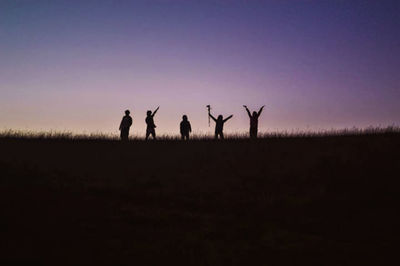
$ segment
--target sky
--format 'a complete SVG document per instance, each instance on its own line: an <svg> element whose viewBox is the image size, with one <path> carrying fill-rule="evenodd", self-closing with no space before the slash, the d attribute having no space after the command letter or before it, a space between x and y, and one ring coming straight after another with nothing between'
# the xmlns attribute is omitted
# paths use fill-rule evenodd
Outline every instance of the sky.
<svg viewBox="0 0 400 266"><path fill-rule="evenodd" d="M259 122L259 130L264 132L400 125L400 1L352 0L253 0L198 0L95 1L53 0L0 0L0 130L69 131L80 133L100 132L116 134L125 109L130 109L133 119L132 133L140 135L145 133L145 111L161 107L155 118L158 134L178 134L182 115L187 114L195 133L212 133L215 125L208 126L206 105L210 103L213 115L234 116L224 127L226 133L247 132L249 127L249 120L242 105L247 105L252 111L266 105Z"/></svg>

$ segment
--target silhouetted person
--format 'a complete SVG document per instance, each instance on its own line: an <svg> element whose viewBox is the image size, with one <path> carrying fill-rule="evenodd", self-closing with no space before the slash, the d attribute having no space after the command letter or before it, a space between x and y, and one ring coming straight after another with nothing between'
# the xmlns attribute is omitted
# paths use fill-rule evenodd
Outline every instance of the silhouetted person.
<svg viewBox="0 0 400 266"><path fill-rule="evenodd" d="M257 138L258 130L258 119L261 114L263 109L266 106L262 106L259 110L258 113L254 111L253 111L252 115L246 105L243 105L243 108L244 106L246 110L250 119L250 138Z"/></svg>
<svg viewBox="0 0 400 266"><path fill-rule="evenodd" d="M233 115L231 115L225 119L224 120L222 115L219 115L218 118L219 119L217 119L210 114L208 115L216 122L215 131L215 139L218 139L218 135L221 139L224 139L223 129L224 123L228 121L229 119L233 117Z"/></svg>
<svg viewBox="0 0 400 266"><path fill-rule="evenodd" d="M154 140L155 138L156 140L156 135L155 131L156 125L154 124L154 120L153 118L157 111L158 111L159 107L158 106L156 110L152 112L149 109L147 112L147 116L145 120L145 121L147 125L146 134L146 139L145 137L146 141L151 134Z"/></svg>
<svg viewBox="0 0 400 266"><path fill-rule="evenodd" d="M191 131L192 131L190 121L189 123L188 119L186 115L183 115L182 120L180 124L180 131L182 140L187 139L185 140L189 140L189 136Z"/></svg>
<svg viewBox="0 0 400 266"><path fill-rule="evenodd" d="M125 111L125 116L123 117L119 127L120 132L120 136L121 140L128 140L129 135L129 131L132 124L132 119L130 115L130 111L128 110Z"/></svg>

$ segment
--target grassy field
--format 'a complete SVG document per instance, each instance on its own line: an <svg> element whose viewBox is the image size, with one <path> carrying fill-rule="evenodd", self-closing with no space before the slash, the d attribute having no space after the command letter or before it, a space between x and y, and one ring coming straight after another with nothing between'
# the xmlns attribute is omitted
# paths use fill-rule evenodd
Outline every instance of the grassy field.
<svg viewBox="0 0 400 266"><path fill-rule="evenodd" d="M168 264L197 265L387 265L390 258L396 257L397 245L400 163L400 133L379 133L372 134L352 134L342 136L274 137L251 141L244 139L232 139L221 142L201 139L187 142L164 140L154 142L134 141L126 143L104 139L23 138L4 136L0 138L0 265L155 265Z"/></svg>

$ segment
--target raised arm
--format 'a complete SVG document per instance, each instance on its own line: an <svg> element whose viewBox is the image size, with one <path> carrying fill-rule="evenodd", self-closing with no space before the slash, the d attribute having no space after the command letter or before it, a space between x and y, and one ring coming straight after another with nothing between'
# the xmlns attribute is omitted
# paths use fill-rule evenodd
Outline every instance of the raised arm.
<svg viewBox="0 0 400 266"><path fill-rule="evenodd" d="M246 110L249 117L250 118L251 118L251 114L249 110L246 105L243 105L243 106Z"/></svg>
<svg viewBox="0 0 400 266"><path fill-rule="evenodd" d="M216 123L217 121L217 119L210 114L212 113L209 113L209 115Z"/></svg>
<svg viewBox="0 0 400 266"><path fill-rule="evenodd" d="M260 116L262 112L264 107L266 106L264 104L260 109L257 115Z"/></svg>
<svg viewBox="0 0 400 266"><path fill-rule="evenodd" d="M223 120L223 122L225 122L232 118L233 116L234 115L230 115L230 116Z"/></svg>
<svg viewBox="0 0 400 266"><path fill-rule="evenodd" d="M153 110L152 117L154 117L154 116L157 112L159 109L159 107L157 107L157 108L154 112Z"/></svg>

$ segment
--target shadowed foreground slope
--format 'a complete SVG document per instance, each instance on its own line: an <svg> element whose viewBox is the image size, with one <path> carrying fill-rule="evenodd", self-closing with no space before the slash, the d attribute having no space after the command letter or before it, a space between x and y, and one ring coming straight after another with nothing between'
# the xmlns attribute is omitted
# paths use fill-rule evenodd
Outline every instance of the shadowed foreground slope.
<svg viewBox="0 0 400 266"><path fill-rule="evenodd" d="M0 159L0 264L79 265L155 265L174 262L186 265L294 265L298 264L327 265L350 265L381 264L395 254L397 242L395 234L398 225L399 155L400 134L382 134L382 135L311 138L274 138L255 141L231 140L222 142L206 141L181 142L175 141L144 142L140 141L124 144L112 141L28 140L0 139L1 154Z"/></svg>

